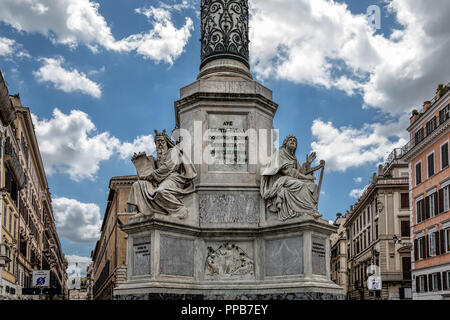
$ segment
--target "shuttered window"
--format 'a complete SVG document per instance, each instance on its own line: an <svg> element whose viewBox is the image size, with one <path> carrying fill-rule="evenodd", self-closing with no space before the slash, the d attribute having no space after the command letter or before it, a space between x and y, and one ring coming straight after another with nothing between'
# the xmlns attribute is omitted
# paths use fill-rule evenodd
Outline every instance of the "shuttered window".
<svg viewBox="0 0 450 320"><path fill-rule="evenodd" d="M450 196L450 185L447 186L439 190L439 213L441 213L449 210L450 204L450 200L449 202Z"/></svg>
<svg viewBox="0 0 450 320"><path fill-rule="evenodd" d="M433 176L435 172L434 169L434 153L432 153L428 156L427 157L428 174L428 178L429 177Z"/></svg>
<svg viewBox="0 0 450 320"><path fill-rule="evenodd" d="M438 253L438 247L439 243L438 242L438 232L434 232L428 235L428 256L431 257L436 256Z"/></svg>
<svg viewBox="0 0 450 320"><path fill-rule="evenodd" d="M415 169L416 185L420 184L422 181L422 177L421 170L422 172L421 166L421 162L420 162L416 164Z"/></svg>
<svg viewBox="0 0 450 320"><path fill-rule="evenodd" d="M422 222L425 218L424 211L424 200L422 199L416 202L416 219L417 223L418 223Z"/></svg>
<svg viewBox="0 0 450 320"><path fill-rule="evenodd" d="M448 166L449 164L449 145L450 144L446 143L445 144L441 146L441 167L442 169Z"/></svg>

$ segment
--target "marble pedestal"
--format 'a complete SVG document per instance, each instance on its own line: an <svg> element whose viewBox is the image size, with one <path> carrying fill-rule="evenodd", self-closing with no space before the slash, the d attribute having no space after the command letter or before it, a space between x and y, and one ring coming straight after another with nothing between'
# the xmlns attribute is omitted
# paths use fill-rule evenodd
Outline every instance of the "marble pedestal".
<svg viewBox="0 0 450 320"><path fill-rule="evenodd" d="M148 219L135 220L121 228L128 234L127 254L128 281L114 290L114 299L122 300L135 299L336 299L344 299L342 288L330 281L330 255L329 236L335 229L326 220L301 217L282 222L277 220L275 215L266 211L258 190L241 190L218 191L210 190L198 191L184 200L190 211L189 218L182 220L162 215L157 215Z"/></svg>

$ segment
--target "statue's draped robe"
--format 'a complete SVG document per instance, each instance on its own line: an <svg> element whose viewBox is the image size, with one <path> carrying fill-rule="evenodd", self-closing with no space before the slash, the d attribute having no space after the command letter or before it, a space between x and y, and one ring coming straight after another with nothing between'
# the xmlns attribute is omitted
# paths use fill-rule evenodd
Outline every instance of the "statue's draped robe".
<svg viewBox="0 0 450 320"><path fill-rule="evenodd" d="M137 207L138 212L145 214L151 214L155 213L175 215L180 215L182 216L187 214L187 209L182 202L182 198L186 195L194 192L195 188L192 180L196 175L195 167L178 147L172 147L167 153L165 158L161 163L157 162L157 168L153 171L156 180L157 188L152 182L145 180L138 180L132 186L128 199L128 203Z"/></svg>
<svg viewBox="0 0 450 320"><path fill-rule="evenodd" d="M268 209L273 212L277 212L280 220L284 220L306 214L317 214L317 201L313 196L317 186L312 180L305 179L298 174L302 171L296 157L288 152L284 146L274 153L268 167L263 171L261 181L261 196L267 201Z"/></svg>

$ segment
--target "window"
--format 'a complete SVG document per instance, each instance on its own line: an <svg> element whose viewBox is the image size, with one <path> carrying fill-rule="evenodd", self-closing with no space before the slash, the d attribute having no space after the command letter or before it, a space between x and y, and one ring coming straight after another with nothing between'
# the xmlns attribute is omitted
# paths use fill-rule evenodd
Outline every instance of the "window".
<svg viewBox="0 0 450 320"><path fill-rule="evenodd" d="M441 146L441 170L449 165L449 143L447 142Z"/></svg>
<svg viewBox="0 0 450 320"><path fill-rule="evenodd" d="M417 201L416 202L416 217L417 223L419 223L423 221L425 217L424 214L424 200L422 199Z"/></svg>
<svg viewBox="0 0 450 320"><path fill-rule="evenodd" d="M408 209L409 207L409 193L401 193L401 208L404 209Z"/></svg>
<svg viewBox="0 0 450 320"><path fill-rule="evenodd" d="M435 130L436 126L436 117L434 117L429 121L427 122L426 126L426 130L427 136L433 131Z"/></svg>
<svg viewBox="0 0 450 320"><path fill-rule="evenodd" d="M440 291L441 289L440 273L434 273L429 275L429 291Z"/></svg>
<svg viewBox="0 0 450 320"><path fill-rule="evenodd" d="M402 266L403 276L403 280L411 280L411 258L409 257L402 257Z"/></svg>
<svg viewBox="0 0 450 320"><path fill-rule="evenodd" d="M432 232L434 233L429 234L428 239L428 254L430 257L435 256L436 256L437 250L437 232Z"/></svg>
<svg viewBox="0 0 450 320"><path fill-rule="evenodd" d="M401 236L404 237L409 237L410 235L410 224L409 220L405 220L401 221Z"/></svg>
<svg viewBox="0 0 450 320"><path fill-rule="evenodd" d="M9 223L8 230L11 235L12 232L12 217L11 210L9 210Z"/></svg>
<svg viewBox="0 0 450 320"><path fill-rule="evenodd" d="M439 112L439 114L440 124L441 124L447 120L450 116L450 104L449 104Z"/></svg>
<svg viewBox="0 0 450 320"><path fill-rule="evenodd" d="M450 228L446 229L445 231L446 237L445 235L446 243L446 252L450 252Z"/></svg>
<svg viewBox="0 0 450 320"><path fill-rule="evenodd" d="M415 241L414 239L414 252L416 262L418 260L424 259L426 254L425 249L425 237L423 236L419 238L418 237Z"/></svg>
<svg viewBox="0 0 450 320"><path fill-rule="evenodd" d="M421 162L418 162L415 167L415 173L416 181L416 185L420 184L422 182L421 169Z"/></svg>
<svg viewBox="0 0 450 320"><path fill-rule="evenodd" d="M368 230L368 243L370 246L371 240L371 228L369 225Z"/></svg>
<svg viewBox="0 0 450 320"><path fill-rule="evenodd" d="M447 186L439 190L439 213L441 213L449 210L450 203L449 198L450 200L450 185L447 185Z"/></svg>
<svg viewBox="0 0 450 320"><path fill-rule="evenodd" d="M377 238L378 240L378 219L375 223L375 236L374 234L376 240Z"/></svg>
<svg viewBox="0 0 450 320"><path fill-rule="evenodd" d="M422 128L416 132L415 135L415 145L419 144L424 138L424 129Z"/></svg>
<svg viewBox="0 0 450 320"><path fill-rule="evenodd" d="M436 192L433 193L425 198L425 206L426 204L425 211L425 219L427 219L433 217L437 215L437 201Z"/></svg>
<svg viewBox="0 0 450 320"><path fill-rule="evenodd" d="M4 203L3 209L4 207L4 211L3 213L4 217L3 224L5 227L6 229L7 221L7 207Z"/></svg>
<svg viewBox="0 0 450 320"><path fill-rule="evenodd" d="M434 152L427 156L428 178L434 175Z"/></svg>

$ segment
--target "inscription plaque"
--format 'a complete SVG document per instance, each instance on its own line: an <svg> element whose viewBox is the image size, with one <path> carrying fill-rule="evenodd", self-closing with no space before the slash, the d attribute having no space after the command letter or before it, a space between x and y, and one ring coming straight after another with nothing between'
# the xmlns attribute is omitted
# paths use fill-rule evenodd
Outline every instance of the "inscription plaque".
<svg viewBox="0 0 450 320"><path fill-rule="evenodd" d="M145 275L150 274L151 270L150 269L150 249L151 251L150 244L150 237L142 237L138 238L133 238L133 275Z"/></svg>
<svg viewBox="0 0 450 320"><path fill-rule="evenodd" d="M189 239L171 237L161 235L160 242L160 273L167 275L193 276L194 270L194 241Z"/></svg>
<svg viewBox="0 0 450 320"><path fill-rule="evenodd" d="M265 245L266 249L266 276L278 276L299 274L303 273L303 240L301 236L294 237L270 240L267 240Z"/></svg>
<svg viewBox="0 0 450 320"><path fill-rule="evenodd" d="M244 172L248 170L248 137L246 133L248 127L246 115L226 114L208 114L208 150L209 160L208 171L231 171Z"/></svg>
<svg viewBox="0 0 450 320"><path fill-rule="evenodd" d="M325 256L326 252L325 245L325 239L318 237L313 236L312 239L312 270L313 274L326 275L326 261Z"/></svg>

